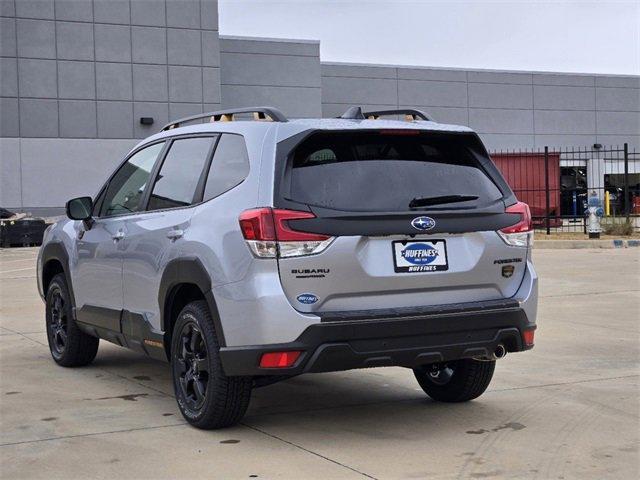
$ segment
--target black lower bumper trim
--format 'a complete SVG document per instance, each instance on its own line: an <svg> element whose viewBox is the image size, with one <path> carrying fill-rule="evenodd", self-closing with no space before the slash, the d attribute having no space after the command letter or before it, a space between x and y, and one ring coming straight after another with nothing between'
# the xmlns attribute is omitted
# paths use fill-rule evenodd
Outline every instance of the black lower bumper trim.
<svg viewBox="0 0 640 480"><path fill-rule="evenodd" d="M398 366L413 367L431 363L490 355L499 344L504 344L508 352L527 350L522 341L522 330L535 328L535 324L529 322L524 311L518 306L500 307L496 305L492 308L483 308L475 310L464 309L453 312L416 315L353 320L344 318L331 322L325 321L310 326L294 341L289 343L238 347L223 347L220 351L223 368L227 375L296 375L308 372L324 372L383 366ZM287 350L299 350L304 352L291 368L267 369L258 367L262 353Z"/></svg>

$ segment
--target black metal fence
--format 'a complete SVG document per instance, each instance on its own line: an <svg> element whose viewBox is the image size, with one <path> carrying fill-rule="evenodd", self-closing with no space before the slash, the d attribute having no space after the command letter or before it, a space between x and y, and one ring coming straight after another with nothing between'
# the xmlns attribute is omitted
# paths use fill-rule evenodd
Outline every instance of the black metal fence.
<svg viewBox="0 0 640 480"><path fill-rule="evenodd" d="M583 148L562 148L546 147L537 149L492 151L491 156L518 198L530 206L535 228L545 230L548 235L552 232L587 232L588 222L587 202L590 197L597 196L602 205L605 214L601 222L605 232L640 231L640 152L625 145L606 147L598 144Z"/></svg>

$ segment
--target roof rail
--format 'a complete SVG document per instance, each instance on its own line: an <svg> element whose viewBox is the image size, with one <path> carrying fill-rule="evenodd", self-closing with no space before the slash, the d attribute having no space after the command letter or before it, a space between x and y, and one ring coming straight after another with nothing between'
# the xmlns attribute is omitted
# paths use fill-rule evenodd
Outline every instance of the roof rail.
<svg viewBox="0 0 640 480"><path fill-rule="evenodd" d="M264 121L287 122L288 120L282 112L273 107L263 106L265 107L250 107L235 109L223 110L205 113L182 118L167 124L160 131L170 130L179 127L185 123L208 118L210 123L217 122L234 121L235 114L248 113L253 113L254 120L259 121Z"/></svg>
<svg viewBox="0 0 640 480"><path fill-rule="evenodd" d="M406 121L413 121L417 120L428 121L432 120L430 116L425 112L420 110L414 109L395 109L393 110L381 110L377 111L363 112L364 117L368 119L377 119L381 116L396 115L404 115Z"/></svg>

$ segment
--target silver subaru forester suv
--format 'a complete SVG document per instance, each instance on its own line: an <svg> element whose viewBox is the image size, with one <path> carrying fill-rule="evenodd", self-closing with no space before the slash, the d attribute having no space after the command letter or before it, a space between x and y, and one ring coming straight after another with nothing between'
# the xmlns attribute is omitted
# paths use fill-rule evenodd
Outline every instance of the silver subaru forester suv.
<svg viewBox="0 0 640 480"><path fill-rule="evenodd" d="M252 389L305 373L388 366L411 367L422 389L434 400L460 403L483 394L493 376L496 358L533 347L537 302L537 277L531 262L532 224L528 206L518 201L490 159L477 134L468 128L432 122L424 112L413 110L366 112L353 106L340 119L288 119L275 108L259 107L208 113L175 121L133 149L94 198L80 197L67 202L67 219L48 228L38 258L38 287L45 304L48 341L53 359L63 367L85 366L95 358L100 338L170 363L177 402L185 419L198 428L220 428L239 422L247 409Z"/></svg>

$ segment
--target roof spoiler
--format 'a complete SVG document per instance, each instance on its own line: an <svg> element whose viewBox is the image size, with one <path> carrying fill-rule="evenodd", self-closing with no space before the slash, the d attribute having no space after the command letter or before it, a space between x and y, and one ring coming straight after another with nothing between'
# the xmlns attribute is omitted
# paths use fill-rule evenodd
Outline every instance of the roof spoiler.
<svg viewBox="0 0 640 480"><path fill-rule="evenodd" d="M349 108L344 114L338 117L344 119L357 119L361 120L368 119L376 120L383 116L400 115L404 115L404 119L407 121L433 121L432 117L425 112L417 109L394 109L373 111L363 112L361 107L354 107Z"/></svg>
<svg viewBox="0 0 640 480"><path fill-rule="evenodd" d="M160 131L166 131L183 126L183 124L207 118L209 122L224 122L235 121L235 114L252 113L254 121L262 121L287 122L288 120L284 114L279 110L273 107L264 106L266 107L250 107L209 112L182 118L167 124Z"/></svg>

